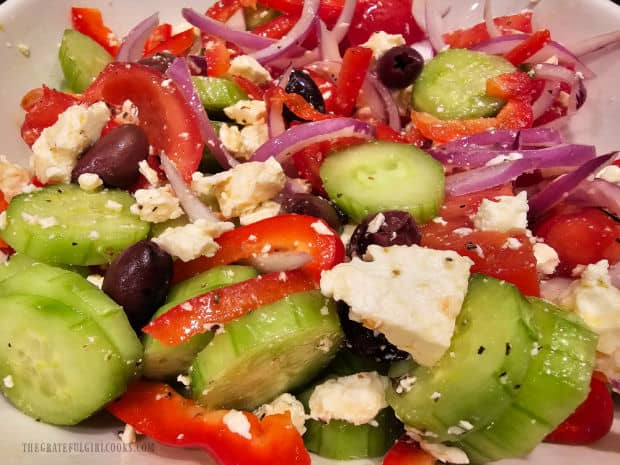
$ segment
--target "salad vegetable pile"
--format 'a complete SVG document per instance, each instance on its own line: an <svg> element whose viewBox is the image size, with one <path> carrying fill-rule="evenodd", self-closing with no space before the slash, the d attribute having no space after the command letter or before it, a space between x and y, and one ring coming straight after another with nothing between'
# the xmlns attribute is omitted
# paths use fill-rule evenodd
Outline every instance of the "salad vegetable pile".
<svg viewBox="0 0 620 465"><path fill-rule="evenodd" d="M385 465L486 462L527 455L542 441L586 445L607 435L614 419L612 389L620 390L620 207L620 162L615 153L598 154L594 146L565 142L557 129L586 103L586 82L596 77L586 64L588 54L619 41L619 32L607 33L567 49L527 11L493 18L491 0L485 2L483 23L447 33L436 1L423 1L423 18L414 19L411 0L219 0L205 11L180 10L186 22L176 27L150 15L119 40L96 8L71 8L72 27L64 31L58 54L65 81L59 89L43 85L24 95L21 136L33 151L27 168L0 160L0 389L13 405L38 421L73 426L104 408L127 424L122 439L133 442L137 431L167 445L205 449L221 464L310 464L310 452L335 460L382 457Z"/></svg>

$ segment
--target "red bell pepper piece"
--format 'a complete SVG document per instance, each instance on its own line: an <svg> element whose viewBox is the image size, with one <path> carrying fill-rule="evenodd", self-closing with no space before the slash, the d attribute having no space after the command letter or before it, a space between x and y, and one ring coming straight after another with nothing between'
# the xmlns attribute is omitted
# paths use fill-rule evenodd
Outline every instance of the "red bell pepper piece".
<svg viewBox="0 0 620 465"><path fill-rule="evenodd" d="M174 35L167 40L149 50L148 55L164 52L168 52L176 56L184 55L192 46L195 40L195 36L193 28L187 30Z"/></svg>
<svg viewBox="0 0 620 465"><path fill-rule="evenodd" d="M515 99L519 99L531 102L538 90L538 83L533 79L529 77L526 73L519 71L502 74L487 80L486 85L486 91L487 95L501 98L506 100Z"/></svg>
<svg viewBox="0 0 620 465"><path fill-rule="evenodd" d="M526 39L504 55L504 58L516 66L521 64L548 44L551 39L549 30L545 29L544 30L536 31Z"/></svg>
<svg viewBox="0 0 620 465"><path fill-rule="evenodd" d="M382 465L435 465L436 461L434 457L420 447L418 443L408 436L403 436L391 447L385 456Z"/></svg>
<svg viewBox="0 0 620 465"><path fill-rule="evenodd" d="M202 34L201 37L203 45L204 53L207 63L207 72L208 76L215 77L225 74L229 70L231 57L226 42L222 39L204 34Z"/></svg>
<svg viewBox="0 0 620 465"><path fill-rule="evenodd" d="M316 289L317 285L312 278L299 269L282 273L276 272L267 274L200 295L174 307L144 327L143 331L167 345L174 346L180 344L195 335L207 332L212 324L222 324L240 317L246 313L259 307L274 302L294 293Z"/></svg>
<svg viewBox="0 0 620 465"><path fill-rule="evenodd" d="M236 12L242 6L240 0L219 0L212 5L206 12L206 16L221 22L225 22L233 16Z"/></svg>
<svg viewBox="0 0 620 465"><path fill-rule="evenodd" d="M276 39L280 39L286 35L294 26L299 20L299 14L287 14L285 13L260 26L253 28L251 32L262 37Z"/></svg>
<svg viewBox="0 0 620 465"><path fill-rule="evenodd" d="M344 246L338 235L334 232L330 235L318 233L312 225L318 222L329 228L325 222L317 218L303 215L287 214L269 218L223 233L216 241L221 247L213 257L202 257L186 263L177 261L175 265L175 281L186 279L215 266L224 265L253 257L261 254L264 247L269 246L272 251L299 251L308 253L314 257L302 269L311 275L318 282L322 270L330 269L344 260Z"/></svg>
<svg viewBox="0 0 620 465"><path fill-rule="evenodd" d="M444 42L452 48L470 48L477 44L490 39L486 24L482 22L470 28L453 31L443 35ZM513 34L517 32L532 33L532 24L531 26L532 14L531 10L514 15L494 18L494 23L501 30L503 34Z"/></svg>
<svg viewBox="0 0 620 465"><path fill-rule="evenodd" d="M280 87L273 87L269 92L268 98L280 101L287 106L290 111L300 118L307 121L317 121L334 118L336 116L320 112L299 94L295 93L288 93Z"/></svg>
<svg viewBox="0 0 620 465"><path fill-rule="evenodd" d="M108 405L107 410L122 421L131 425L141 432L163 444L175 447L190 447L203 449L222 465L310 465L310 457L299 434L292 424L288 414L270 415L261 420L251 413L243 412L249 424L250 440L230 430L225 422L226 410L208 410L181 396L169 386L163 383L140 381L129 386L128 390L118 399Z"/></svg>
<svg viewBox="0 0 620 465"><path fill-rule="evenodd" d="M93 8L82 8L74 7L71 9L72 17L72 23L74 28L81 33L87 35L103 47L115 58L121 43L111 30L104 24L100 10Z"/></svg>
<svg viewBox="0 0 620 465"><path fill-rule="evenodd" d="M351 47L346 50L343 59L342 66L340 71L337 85L336 104L336 109L337 113L343 116L350 116L353 111L372 58L372 50L364 47Z"/></svg>
<svg viewBox="0 0 620 465"><path fill-rule="evenodd" d="M233 75L232 78L246 93L250 98L257 100L261 100L264 98L265 92L262 88L252 82L243 76Z"/></svg>
<svg viewBox="0 0 620 465"><path fill-rule="evenodd" d="M165 42L172 37L172 26L168 23L162 23L156 27L147 40L144 46L143 51L143 56L147 56L153 54L152 50L160 44Z"/></svg>

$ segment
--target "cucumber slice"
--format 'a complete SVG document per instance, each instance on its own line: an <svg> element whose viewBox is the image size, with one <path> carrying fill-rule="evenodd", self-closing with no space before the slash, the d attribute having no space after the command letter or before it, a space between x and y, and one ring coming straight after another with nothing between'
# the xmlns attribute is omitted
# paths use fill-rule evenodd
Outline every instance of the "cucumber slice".
<svg viewBox="0 0 620 465"><path fill-rule="evenodd" d="M88 265L97 265L111 262L116 254L134 243L147 237L150 225L129 212L129 207L134 203L134 199L128 192L111 189L106 189L95 192L86 192L74 184L49 186L31 193L19 195L13 198L7 210L7 227L0 231L0 236L16 251L45 262L55 264Z"/></svg>
<svg viewBox="0 0 620 465"><path fill-rule="evenodd" d="M55 299L65 306L78 310L97 324L118 353L125 364L125 369L131 377L139 376L141 359L143 351L141 343L132 328L123 309L104 293L90 283L83 277L73 272L39 262L17 254L8 261L7 269L14 271L13 275L0 283L0 298L11 295L31 295Z"/></svg>
<svg viewBox="0 0 620 465"><path fill-rule="evenodd" d="M458 318L451 345L447 352L434 367L418 367L409 372L409 376L417 379L410 391L399 394L393 385L388 389L387 400L403 423L419 430L431 441L463 440L466 435L484 428L497 418L512 404L517 391L513 387L523 383L531 357L530 352L537 335L532 330L529 312L529 304L516 288L511 284L478 274L471 277L468 291ZM467 421L472 427L463 432L453 429Z"/></svg>
<svg viewBox="0 0 620 465"><path fill-rule="evenodd" d="M0 378L4 379L0 387L7 398L19 409L26 414L44 422L61 425L74 425L88 417L125 391L128 380L125 363L98 325L83 314L45 296L3 296L0 300Z"/></svg>
<svg viewBox="0 0 620 465"><path fill-rule="evenodd" d="M208 112L216 111L220 111L229 106L233 105L240 100L245 100L249 98L247 94L234 82L224 78L200 76L193 76L192 80L197 91L202 104Z"/></svg>
<svg viewBox="0 0 620 465"><path fill-rule="evenodd" d="M282 14L276 10L260 5L256 5L256 7L244 7L243 11L247 30L252 30L269 22Z"/></svg>
<svg viewBox="0 0 620 465"><path fill-rule="evenodd" d="M324 297L317 290L293 294L277 302L264 306L225 325L223 333L216 334L213 339L195 359L190 370L192 397L207 408L230 408L250 410L270 401L280 394L298 388L309 381L333 359L344 339L334 302Z"/></svg>
<svg viewBox="0 0 620 465"><path fill-rule="evenodd" d="M421 224L436 216L444 198L444 173L442 165L428 154L412 145L387 142L371 142L358 145L330 154L321 165L320 175L329 197L349 216L352 222L357 223L369 214L387 210L406 210Z"/></svg>
<svg viewBox="0 0 620 465"><path fill-rule="evenodd" d="M440 53L424 66L422 73L414 83L412 95L412 104L416 110L429 113L442 120L471 118L493 116L501 109L505 102L504 100L486 95L486 81L501 74L515 71L515 67L502 57L463 49L450 49Z"/></svg>
<svg viewBox="0 0 620 465"><path fill-rule="evenodd" d="M73 29L65 29L59 50L59 57L60 65L64 75L66 88L72 92L77 93L82 93L92 82L108 63L112 61L113 57L100 45L89 37Z"/></svg>
<svg viewBox="0 0 620 465"><path fill-rule="evenodd" d="M581 322L577 316L564 311L543 300L530 298L533 317L540 330L541 337L532 350L532 361L511 407L487 428L467 436L458 446L467 452L471 459L479 463L527 455L552 431L585 400L588 394L591 375L594 366L597 341L597 336Z"/></svg>
<svg viewBox="0 0 620 465"><path fill-rule="evenodd" d="M161 380L173 378L182 373L186 373L196 355L212 340L213 332L207 332L193 337L178 346L168 346L161 343L151 336L145 334L143 338L144 351L143 364L143 373L146 378ZM194 277L180 283L171 289L166 302L153 316L152 320L158 317L180 303L188 299L221 287L250 279L258 275L254 268L243 266L223 266L211 269Z"/></svg>

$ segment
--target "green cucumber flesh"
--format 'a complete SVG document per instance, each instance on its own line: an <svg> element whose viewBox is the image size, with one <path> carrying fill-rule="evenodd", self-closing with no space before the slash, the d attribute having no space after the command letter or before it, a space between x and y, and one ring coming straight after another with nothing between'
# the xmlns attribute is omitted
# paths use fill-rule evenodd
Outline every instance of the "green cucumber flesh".
<svg viewBox="0 0 620 465"><path fill-rule="evenodd" d="M58 54L60 65L64 75L65 81L65 87L72 92L77 93L82 93L92 82L108 63L112 61L113 57L100 45L89 37L73 29L65 29Z"/></svg>
<svg viewBox="0 0 620 465"><path fill-rule="evenodd" d="M475 273L470 279L469 288L459 315L450 348L434 367L415 367L407 374L417 380L409 391L398 393L393 385L388 389L387 399L399 418L407 425L423 432L429 440L436 441L458 440L475 431L483 429L511 405L516 392L514 386L522 383L530 362L530 352L536 336L532 329L529 314L529 303L512 284ZM468 422L473 426L467 431L457 433L453 427L457 427L464 422Z"/></svg>
<svg viewBox="0 0 620 465"><path fill-rule="evenodd" d="M220 111L227 107L232 105L241 100L245 100L249 98L247 94L234 82L226 78L202 76L193 76L192 80L197 91L200 100L202 104L208 112Z"/></svg>
<svg viewBox="0 0 620 465"><path fill-rule="evenodd" d="M320 175L329 197L350 217L351 221L357 223L369 214L387 210L406 210L420 223L425 223L437 215L444 198L444 170L439 162L423 151L412 145L389 142L369 142L332 153L323 162L320 169Z"/></svg>
<svg viewBox="0 0 620 465"><path fill-rule="evenodd" d="M73 425L85 419L117 397L126 389L128 378L124 362L99 326L87 316L52 299L36 296L24 296L15 295L1 297L0 303L0 387L9 401L26 414L44 422L61 425Z"/></svg>
<svg viewBox="0 0 620 465"><path fill-rule="evenodd" d="M141 343L131 326L123 309L104 293L78 274L64 269L41 263L17 254L15 258L11 257L6 268L16 267L16 271L13 275L0 283L0 298L12 295L31 295L55 299L67 307L76 309L98 324L120 355L130 376L137 376L140 372L140 367L143 350ZM25 267L30 259L30 265Z"/></svg>
<svg viewBox="0 0 620 465"><path fill-rule="evenodd" d="M276 10L260 5L256 5L256 7L244 7L243 11L247 30L251 31L252 30L258 27L266 24L282 14Z"/></svg>
<svg viewBox="0 0 620 465"><path fill-rule="evenodd" d="M0 231L0 236L16 251L47 263L77 265L98 265L111 262L115 255L134 243L147 237L150 228L149 224L130 212L129 208L135 201L128 192L112 189L106 189L95 192L88 192L75 185L68 184L49 186L30 193L21 194L13 198L7 209L7 227Z"/></svg>
<svg viewBox="0 0 620 465"><path fill-rule="evenodd" d="M259 308L225 325L223 333L217 333L209 344L198 354L190 370L192 397L207 408L230 408L250 410L270 401L282 393L291 391L304 385L328 365L340 348L344 338L336 311L334 302L324 297L317 290L293 294L276 302Z"/></svg>
<svg viewBox="0 0 620 465"><path fill-rule="evenodd" d="M176 346L168 346L161 343L151 336L146 334L143 337L144 352L143 363L143 375L147 378L159 380L174 379L178 374L186 373L196 355L210 342L213 336L213 332L208 332L191 337L188 341ZM178 304L191 298L218 288L253 278L258 274L252 267L232 265L228 266L216 267L180 283L172 288L164 305L153 315L152 321Z"/></svg>
<svg viewBox="0 0 620 465"><path fill-rule="evenodd" d="M415 110L429 113L442 120L475 118L493 116L498 113L504 104L504 100L486 95L486 81L501 74L515 71L514 66L502 57L463 49L450 49L440 53L424 66L421 74L414 83L412 95L412 102Z"/></svg>

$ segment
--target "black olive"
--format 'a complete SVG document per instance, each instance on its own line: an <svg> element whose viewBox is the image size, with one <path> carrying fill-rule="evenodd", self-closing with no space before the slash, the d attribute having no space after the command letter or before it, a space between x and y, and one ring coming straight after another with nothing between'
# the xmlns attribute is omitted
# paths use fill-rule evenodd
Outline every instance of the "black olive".
<svg viewBox="0 0 620 465"><path fill-rule="evenodd" d="M352 257L358 256L362 257L365 253L369 245L374 244L384 247L395 245L407 245L419 244L421 239L421 235L414 219L408 212L400 211L385 211L383 212L369 215L358 225L352 235L348 245L347 254ZM382 215L382 218L377 218L378 215Z"/></svg>
<svg viewBox="0 0 620 465"><path fill-rule="evenodd" d="M408 46L403 45L394 47L386 52L379 60L377 64L377 70L379 78L387 87L398 89L404 88L411 84L420 74L424 65L424 59L416 50Z"/></svg>
<svg viewBox="0 0 620 465"><path fill-rule="evenodd" d="M286 93L295 93L301 96L317 110L322 113L326 112L324 100L320 90L318 86L307 72L299 70L293 70L290 74L289 80L285 88ZM285 107L282 115L288 120L296 120L301 121L301 119L292 113L289 109Z"/></svg>
<svg viewBox="0 0 620 465"><path fill-rule="evenodd" d="M165 73L170 65L176 58L176 56L170 53L166 52L160 52L142 59L137 62L139 63L148 66L157 70L161 72L161 73Z"/></svg>
<svg viewBox="0 0 620 465"><path fill-rule="evenodd" d="M280 200L282 212L293 213L304 215L314 216L325 220L334 230L339 231L342 229L342 225L347 222L346 215L329 201L323 198L311 194L299 193L293 194L283 194Z"/></svg>

